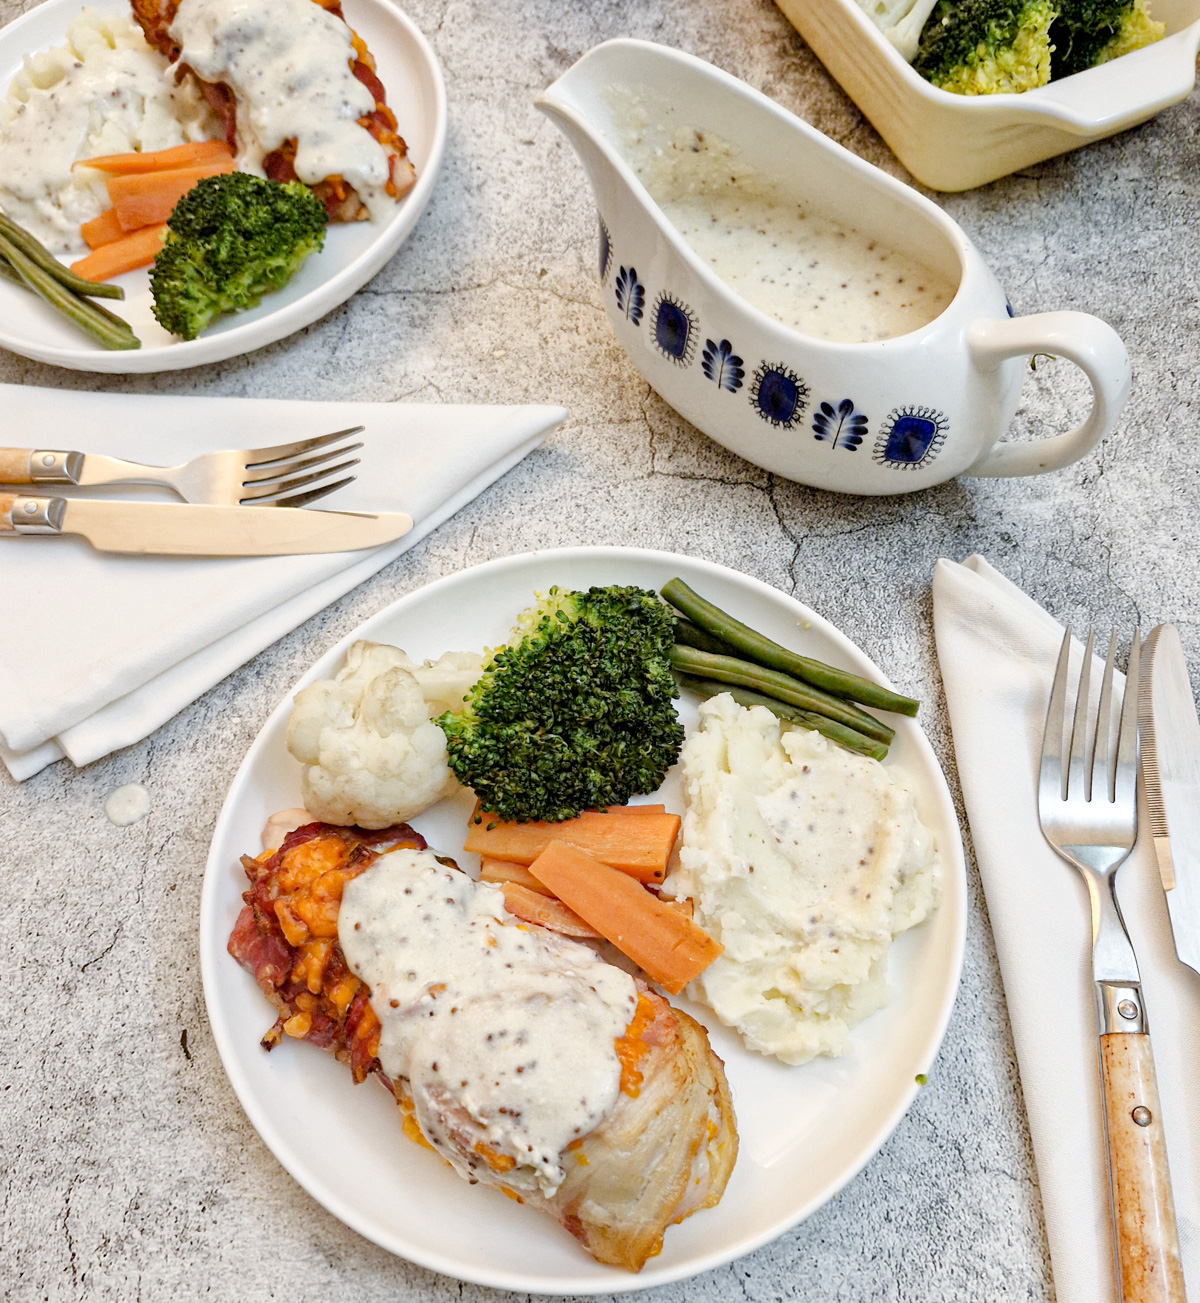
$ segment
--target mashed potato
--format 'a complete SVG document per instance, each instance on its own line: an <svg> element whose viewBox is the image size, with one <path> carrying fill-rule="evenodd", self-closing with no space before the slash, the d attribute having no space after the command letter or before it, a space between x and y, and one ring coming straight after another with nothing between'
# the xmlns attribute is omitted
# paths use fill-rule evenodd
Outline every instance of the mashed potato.
<svg viewBox="0 0 1200 1303"><path fill-rule="evenodd" d="M815 732L794 728L782 731L779 720L764 708L745 709L724 693L702 704L700 729L686 741L682 754L687 803L678 868L665 880L664 894L693 898L697 921L724 946L724 953L689 988L689 993L712 1008L722 1022L739 1030L749 1048L794 1064L846 1051L850 1028L887 1002L887 953L895 935L922 922L937 904L939 869L932 834L920 823L912 795L891 770L832 744Z"/></svg>
<svg viewBox="0 0 1200 1303"><path fill-rule="evenodd" d="M89 169L72 169L75 161L116 153L157 150L223 134L201 97L189 83L177 87L165 57L150 48L137 24L127 15L101 15L85 8L69 25L66 45L28 56L0 102L0 209L57 254L85 252L79 226L110 206L102 175Z"/></svg>

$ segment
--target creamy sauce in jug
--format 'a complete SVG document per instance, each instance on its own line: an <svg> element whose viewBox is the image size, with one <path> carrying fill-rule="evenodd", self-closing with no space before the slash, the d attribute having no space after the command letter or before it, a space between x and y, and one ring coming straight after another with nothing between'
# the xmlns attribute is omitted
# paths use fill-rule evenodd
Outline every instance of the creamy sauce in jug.
<svg viewBox="0 0 1200 1303"><path fill-rule="evenodd" d="M741 297L795 331L820 340L857 343L878 341L909 333L933 321L951 302L957 286L941 273L872 236L827 218L739 159L729 144L707 131L685 128L654 142L648 129L631 129L625 145L626 159L669 221L700 258Z"/></svg>

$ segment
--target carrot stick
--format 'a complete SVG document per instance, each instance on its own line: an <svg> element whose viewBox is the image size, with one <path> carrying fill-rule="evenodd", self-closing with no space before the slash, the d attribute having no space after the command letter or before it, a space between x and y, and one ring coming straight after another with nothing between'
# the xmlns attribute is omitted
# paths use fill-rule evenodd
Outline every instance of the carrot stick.
<svg viewBox="0 0 1200 1303"><path fill-rule="evenodd" d="M681 823L680 816L652 811L643 814L641 806L603 812L585 812L574 819L556 823L507 823L477 810L469 825L464 849L487 857L530 865L553 840L563 841L590 853L602 861L643 882L660 882L665 878L668 863Z"/></svg>
<svg viewBox="0 0 1200 1303"><path fill-rule="evenodd" d="M76 162L75 167L89 167L114 175L127 175L168 170L232 158L232 151L224 139L188 143L159 151L128 153L98 157Z"/></svg>
<svg viewBox="0 0 1200 1303"><path fill-rule="evenodd" d="M552 841L530 867L530 872L574 912L643 969L654 980L671 994L677 994L722 953L723 947L678 909L656 898L632 878L566 842Z"/></svg>
<svg viewBox="0 0 1200 1303"><path fill-rule="evenodd" d="M232 157L182 168L150 173L138 173L122 176L108 176L106 186L121 227L128 232L144 226L165 222L182 196L202 178L235 170Z"/></svg>
<svg viewBox="0 0 1200 1303"><path fill-rule="evenodd" d="M507 882L503 887L506 908L508 912L523 920L572 937L595 939L599 934L574 912L559 901L538 891L530 890L515 882Z"/></svg>
<svg viewBox="0 0 1200 1303"><path fill-rule="evenodd" d="M102 282L128 271L150 265L161 249L166 229L165 223L145 227L101 246L70 266L73 272L91 281Z"/></svg>
<svg viewBox="0 0 1200 1303"><path fill-rule="evenodd" d="M81 225L81 235L90 249L94 250L122 238L126 234L118 220L114 208L105 211L95 218Z"/></svg>
<svg viewBox="0 0 1200 1303"><path fill-rule="evenodd" d="M655 814L666 814L665 805L659 804L651 805L609 806L602 810L587 811L593 813L613 815L632 814L638 815Z"/></svg>
<svg viewBox="0 0 1200 1303"><path fill-rule="evenodd" d="M517 863L485 857L481 857L481 881L497 884L502 884L510 882L516 883L528 889L546 895L546 888L531 875L527 867Z"/></svg>

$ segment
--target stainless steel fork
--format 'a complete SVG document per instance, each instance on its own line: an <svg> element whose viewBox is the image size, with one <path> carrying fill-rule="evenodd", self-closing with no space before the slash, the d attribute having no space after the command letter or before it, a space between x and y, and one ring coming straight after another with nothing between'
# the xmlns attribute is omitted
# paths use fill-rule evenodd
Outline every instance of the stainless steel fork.
<svg viewBox="0 0 1200 1303"><path fill-rule="evenodd" d="M1043 742L1038 791L1039 818L1044 836L1056 852L1084 876L1091 904L1095 1006L1117 1280L1121 1303L1184 1303L1185 1292L1158 1092L1138 965L1115 895L1115 875L1136 842L1138 771L1137 692L1140 662L1140 635L1134 632L1123 701L1114 702L1115 630L1110 638L1094 727L1089 727L1094 634L1089 631L1073 714L1068 717L1070 630L1063 639L1052 689Z"/></svg>
<svg viewBox="0 0 1200 1303"><path fill-rule="evenodd" d="M265 448L211 452L174 467L147 465L94 454L37 449L0 448L0 483L16 484L93 486L120 483L153 483L168 486L187 502L220 505L304 506L351 482L355 477L342 474L360 461L348 456L363 446L362 442L344 442L365 429L361 426Z"/></svg>

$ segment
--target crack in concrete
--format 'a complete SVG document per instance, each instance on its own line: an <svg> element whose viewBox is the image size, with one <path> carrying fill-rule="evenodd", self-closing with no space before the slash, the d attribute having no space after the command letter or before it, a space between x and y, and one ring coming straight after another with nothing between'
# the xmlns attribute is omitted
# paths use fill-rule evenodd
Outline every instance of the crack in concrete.
<svg viewBox="0 0 1200 1303"><path fill-rule="evenodd" d="M112 950L120 936L124 925L124 919L117 923L116 929L110 942L103 950L80 966L80 973L85 972L88 968L104 959Z"/></svg>
<svg viewBox="0 0 1200 1303"><path fill-rule="evenodd" d="M772 473L768 475L766 495L779 526L784 535L793 545L792 555L787 565L787 570L790 586L790 593L794 596L798 587L798 563L801 547L801 538L789 527L777 498L777 491L778 480L776 474Z"/></svg>
<svg viewBox="0 0 1200 1303"><path fill-rule="evenodd" d="M65 1197L65 1206L61 1224L68 1251L68 1263L71 1275L72 1286L77 1292L79 1285L78 1264L75 1244L70 1225L71 1213L72 1194L80 1179L77 1175L73 1177L68 1186Z"/></svg>

